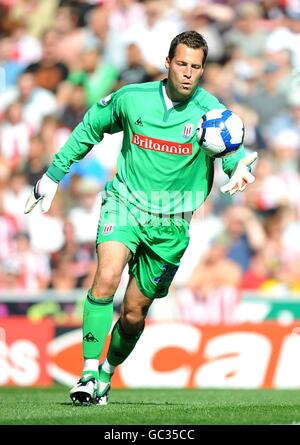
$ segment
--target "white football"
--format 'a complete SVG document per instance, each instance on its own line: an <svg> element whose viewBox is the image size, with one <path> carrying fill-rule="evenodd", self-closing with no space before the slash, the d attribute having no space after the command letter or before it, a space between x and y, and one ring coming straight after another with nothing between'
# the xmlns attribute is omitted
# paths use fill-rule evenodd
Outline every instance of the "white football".
<svg viewBox="0 0 300 445"><path fill-rule="evenodd" d="M202 116L197 127L196 134L199 145L204 150L206 154L212 157L221 157L229 155L238 149L243 142L244 136L244 125L240 117L229 109L223 109L212 109Z"/></svg>

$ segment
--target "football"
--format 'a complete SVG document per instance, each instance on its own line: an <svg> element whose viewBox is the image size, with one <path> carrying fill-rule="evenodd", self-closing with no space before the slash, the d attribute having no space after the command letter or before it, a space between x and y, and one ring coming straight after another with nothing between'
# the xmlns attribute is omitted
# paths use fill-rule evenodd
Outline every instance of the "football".
<svg viewBox="0 0 300 445"><path fill-rule="evenodd" d="M238 149L243 142L244 136L244 125L240 117L229 109L212 109L202 116L197 127L196 133L198 142L202 150L204 150L206 154L212 157L223 157L231 154Z"/></svg>

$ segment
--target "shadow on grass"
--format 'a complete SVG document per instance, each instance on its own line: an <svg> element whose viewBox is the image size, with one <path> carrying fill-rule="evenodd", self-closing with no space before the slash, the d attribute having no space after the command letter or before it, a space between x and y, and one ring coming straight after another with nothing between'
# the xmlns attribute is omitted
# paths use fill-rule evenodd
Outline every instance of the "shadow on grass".
<svg viewBox="0 0 300 445"><path fill-rule="evenodd" d="M114 402L109 402L108 406L117 405L133 405L154 406L167 406L165 405L172 406L186 406L186 403L182 403L164 402L129 402L131 401L126 402L112 401ZM97 405L92 403L88 405L75 404L72 402L59 402L61 403L57 403L61 406L66 406L81 407L85 408L88 407L99 406Z"/></svg>

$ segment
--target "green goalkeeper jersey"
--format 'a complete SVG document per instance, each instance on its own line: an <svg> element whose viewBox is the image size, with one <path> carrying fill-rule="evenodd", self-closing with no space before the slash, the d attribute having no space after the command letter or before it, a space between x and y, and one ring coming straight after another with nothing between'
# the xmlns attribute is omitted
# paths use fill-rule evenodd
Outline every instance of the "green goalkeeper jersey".
<svg viewBox="0 0 300 445"><path fill-rule="evenodd" d="M134 205L140 209L151 213L169 215L181 213L192 212L203 203L211 190L214 172L213 158L206 155L196 140L196 129L201 116L209 110L216 108L224 108L217 98L201 87L197 88L191 98L184 102L176 103L168 109L165 93L165 80L146 83L127 85L103 99L89 109L82 121L74 130L66 143L55 156L47 171L48 176L57 182L68 172L72 163L80 161L91 149L103 139L104 133L115 133L123 130L123 139L122 148L117 161L117 173L105 188L123 201ZM238 161L244 157L244 148L242 145L235 153L222 159L222 166L225 173L230 177Z"/></svg>

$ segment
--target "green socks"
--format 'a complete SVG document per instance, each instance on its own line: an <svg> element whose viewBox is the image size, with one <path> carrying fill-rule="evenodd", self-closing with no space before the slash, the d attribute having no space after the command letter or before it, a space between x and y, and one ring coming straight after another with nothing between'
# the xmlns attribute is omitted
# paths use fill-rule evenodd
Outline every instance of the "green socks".
<svg viewBox="0 0 300 445"><path fill-rule="evenodd" d="M83 355L85 362L89 363L89 360L94 359L99 360L108 334L113 320L113 297L102 299L98 299L94 298L89 289L87 297L84 303L83 318ZM122 363L127 358L134 348L143 331L144 327L137 334L131 335L127 334L124 330L119 319L116 323L112 331L111 339L107 356L108 363L114 367ZM103 381L109 380L111 374L107 373L102 370L102 376ZM97 374L96 370L90 371L86 370L82 373L95 373L95 378Z"/></svg>
<svg viewBox="0 0 300 445"><path fill-rule="evenodd" d="M89 290L84 304L83 317L83 353L84 359L99 359L101 355L103 348L113 320L113 297L98 299L94 298Z"/></svg>
<svg viewBox="0 0 300 445"><path fill-rule="evenodd" d="M112 331L111 339L109 348L107 356L107 360L111 365L116 366L122 363L127 358L134 348L143 331L144 327L136 334L132 335L128 335L124 330L121 324L120 318L116 323Z"/></svg>

